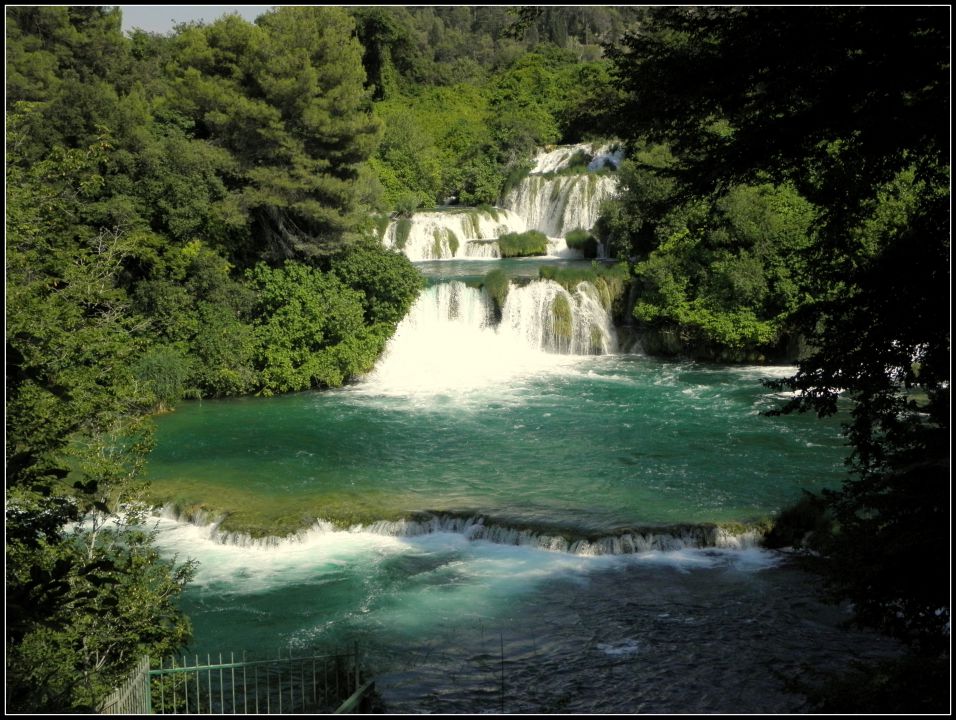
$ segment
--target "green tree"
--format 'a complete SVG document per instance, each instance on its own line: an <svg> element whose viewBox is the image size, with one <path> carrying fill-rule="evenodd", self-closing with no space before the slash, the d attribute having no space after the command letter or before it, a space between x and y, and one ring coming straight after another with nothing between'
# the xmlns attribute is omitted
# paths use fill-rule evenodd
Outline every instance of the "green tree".
<svg viewBox="0 0 956 720"><path fill-rule="evenodd" d="M129 51L121 30L120 9L94 6L78 7L19 6L6 8L7 88L6 100L8 113L18 102L34 103L35 112L20 120L29 122L28 132L18 136L16 158L25 162L35 161L43 157L51 146L58 144L74 147L87 147L100 133L100 125L114 125L117 102L129 70Z"/></svg>
<svg viewBox="0 0 956 720"><path fill-rule="evenodd" d="M379 326L370 329L364 325L363 293L345 286L336 276L290 260L277 270L261 263L247 273L256 293L256 361L260 374L261 392L266 395L322 387L338 387L355 375L370 371L388 337Z"/></svg>
<svg viewBox="0 0 956 720"><path fill-rule="evenodd" d="M280 260L293 257L314 257L335 250L360 223L359 169L378 143L379 125L371 115L361 60L361 47L353 37L354 21L342 9L322 7L284 7L261 16L253 26L235 15L225 17L209 26L188 26L176 37L173 109L194 121L196 137L227 149L235 159L237 169L225 179L237 184L238 201L247 214L255 256Z"/></svg>
<svg viewBox="0 0 956 720"><path fill-rule="evenodd" d="M250 288L232 277L232 266L217 253L197 240L180 247L169 245L150 258L146 279L136 283L133 293L134 304L148 319L148 329L159 346L142 359L138 366L143 371L150 369L150 376L158 378L160 369L166 378L179 377L180 395L170 400L177 400L185 393L212 396L243 394L254 390L257 379L253 358L255 343L251 321L254 295Z"/></svg>
<svg viewBox="0 0 956 720"><path fill-rule="evenodd" d="M618 111L622 136L668 142L675 157L673 176L688 193L705 195L759 178L790 182L818 208L815 239L805 256L813 282L813 301L802 304L798 319L814 350L794 377L779 385L799 392L787 409L835 413L840 392L854 402L847 427L855 476L828 499L839 521L839 537L829 550L833 571L829 576L833 592L853 600L858 618L910 642L914 648L932 654L946 645L949 619L947 567L938 557L947 542L949 403L949 48L949 14L946 8L673 8L653 11L647 26L628 36L615 54L616 72L627 96Z"/></svg>
<svg viewBox="0 0 956 720"><path fill-rule="evenodd" d="M364 296L362 303L367 326L385 325L387 334L403 319L424 287L424 278L404 254L387 250L376 240L354 243L345 250L329 259L329 270L350 288L362 292Z"/></svg>
<svg viewBox="0 0 956 720"><path fill-rule="evenodd" d="M420 50L415 41L415 33L406 9L400 8L369 7L353 9L352 14L356 23L356 32L363 49L362 59L368 83L376 100L385 100L397 91L398 73L414 78L419 74L421 62Z"/></svg>
<svg viewBox="0 0 956 720"><path fill-rule="evenodd" d="M92 225L85 221L87 204L96 204L103 187L102 167L110 146L103 141L86 150L55 149L49 157L24 168L17 157L7 168L7 226L6 433L7 707L18 712L91 710L143 653L176 650L188 637L189 627L175 601L193 569L188 564L177 567L160 559L153 547L139 501L142 490L139 478L152 437L141 413L156 397L137 380L132 368L144 345L136 333L143 319L132 313L118 278L135 242L119 228ZM13 120L11 134L22 127Z"/></svg>

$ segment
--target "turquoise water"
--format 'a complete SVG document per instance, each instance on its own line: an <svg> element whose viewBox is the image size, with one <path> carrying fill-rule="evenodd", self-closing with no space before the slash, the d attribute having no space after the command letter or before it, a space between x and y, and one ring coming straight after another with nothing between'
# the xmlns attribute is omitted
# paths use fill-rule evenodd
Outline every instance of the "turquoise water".
<svg viewBox="0 0 956 720"><path fill-rule="evenodd" d="M755 521L799 498L801 490L831 486L840 481L844 452L838 423L804 416L768 417L759 414L780 401L758 383L774 370L661 362L638 356L578 358L541 376L514 378L505 385L452 395L381 396L359 387L275 398L191 403L160 419L158 446L149 463L154 487L199 481L212 495L237 489L261 504L295 502L307 516L338 521L343 503L360 508L366 521L425 511L477 513L524 526L564 526L587 534L650 524Z"/></svg>
<svg viewBox="0 0 956 720"><path fill-rule="evenodd" d="M789 374L794 368L735 367L661 361L638 355L571 356L542 351L538 330L547 335L552 309L533 286L510 294L501 326L494 326L481 293L461 285L452 291L435 285L423 294L373 373L345 389L268 398L191 402L158 419L157 445L148 468L156 496L208 512L190 522L170 510L158 520L158 543L166 555L201 561L182 603L196 630L190 652L275 654L358 643L388 711L398 712L797 712L804 699L785 691L783 680L807 665L823 670L896 651L887 639L840 630L846 609L821 604L811 578L792 566L785 554L756 548L746 536L698 543L669 526L753 522L772 515L807 490L836 486L844 475L840 418L762 415L785 400L761 385L761 379ZM572 306L582 322L602 323L600 308L583 301ZM255 535L299 533L263 539L232 531L245 528Z"/></svg>

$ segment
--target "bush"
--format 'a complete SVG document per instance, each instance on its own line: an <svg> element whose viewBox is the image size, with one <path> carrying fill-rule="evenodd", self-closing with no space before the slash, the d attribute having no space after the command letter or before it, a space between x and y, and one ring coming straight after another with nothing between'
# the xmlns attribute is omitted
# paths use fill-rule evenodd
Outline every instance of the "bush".
<svg viewBox="0 0 956 720"><path fill-rule="evenodd" d="M597 239L592 234L585 230L578 228L566 234L565 241L569 248L581 252L585 258L597 258L598 243Z"/></svg>
<svg viewBox="0 0 956 720"><path fill-rule="evenodd" d="M396 211L398 215L404 218L411 217L420 205L420 200L414 194L405 194L396 201Z"/></svg>
<svg viewBox="0 0 956 720"><path fill-rule="evenodd" d="M261 263L248 272L249 280L258 291L255 326L257 367L260 371L261 392L266 395L322 387L338 387L352 376L370 370L384 344L382 338L364 325L363 293L346 286L336 275L291 261L276 270Z"/></svg>
<svg viewBox="0 0 956 720"><path fill-rule="evenodd" d="M190 373L190 362L181 351L171 346L151 347L136 363L134 371L137 378L147 385L152 395L156 410L162 411L170 409L184 396L186 380Z"/></svg>
<svg viewBox="0 0 956 720"><path fill-rule="evenodd" d="M772 548L793 547L797 548L809 546L814 539L819 540L832 531L833 518L827 510L823 499L806 491L804 495L796 504L784 509L774 520L773 525L764 538L765 547Z"/></svg>
<svg viewBox="0 0 956 720"><path fill-rule="evenodd" d="M538 231L532 230L524 233L509 233L498 238L500 253L502 258L534 256L547 255L548 240L547 235Z"/></svg>
<svg viewBox="0 0 956 720"><path fill-rule="evenodd" d="M602 295L602 304L606 296L609 302L613 302L622 296L630 277L627 263L619 263L609 266L594 261L590 268L581 268L550 266L543 266L539 268L539 278L555 281L567 290L572 293L579 283L588 282L595 286Z"/></svg>
<svg viewBox="0 0 956 720"><path fill-rule="evenodd" d="M495 305L496 315L500 316L503 310L508 294L510 287L510 281L502 269L494 269L485 275L482 285L489 296Z"/></svg>
<svg viewBox="0 0 956 720"><path fill-rule="evenodd" d="M352 245L331 258L329 264L329 270L352 289L361 291L364 295L363 306L366 324L371 325L382 323L396 325L406 314L424 286L424 279L408 258L403 254L391 251L376 243L360 243Z"/></svg>

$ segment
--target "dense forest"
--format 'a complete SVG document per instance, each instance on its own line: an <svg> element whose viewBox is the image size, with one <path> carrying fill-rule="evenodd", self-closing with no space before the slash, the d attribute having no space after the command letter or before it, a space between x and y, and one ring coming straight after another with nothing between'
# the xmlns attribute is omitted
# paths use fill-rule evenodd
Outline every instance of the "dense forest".
<svg viewBox="0 0 956 720"><path fill-rule="evenodd" d="M142 472L152 441L149 417L187 398L263 395L340 386L370 370L425 283L407 257L384 248L380 237L388 220L446 204L493 205L529 170L536 147L612 138L627 145L616 198L607 203L593 232L613 258L627 262L634 305L625 310L650 352L726 361L801 357L798 374L778 386L797 393L784 411L836 412L838 395L851 400L849 479L842 490L811 498L789 514L795 529L780 545L806 545L836 598L851 598L859 622L899 637L912 649L910 658L855 677L802 687L825 711L936 711L945 702L949 637L948 562L934 561L949 545L949 22L946 8L730 8L282 7L250 23L235 15L178 27L168 35L123 31L115 7L7 7L6 423L7 493L7 708L16 711L90 710L144 652L156 655L184 646L190 625L175 603L194 568L161 560L150 541Z"/></svg>

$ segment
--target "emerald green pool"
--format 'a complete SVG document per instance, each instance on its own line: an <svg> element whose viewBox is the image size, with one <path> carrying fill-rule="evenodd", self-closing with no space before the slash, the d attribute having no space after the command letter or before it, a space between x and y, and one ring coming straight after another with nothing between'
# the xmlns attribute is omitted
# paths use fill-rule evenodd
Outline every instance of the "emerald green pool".
<svg viewBox="0 0 956 720"><path fill-rule="evenodd" d="M600 545L598 539L673 534L675 525L749 524L771 516L809 490L838 485L844 474L840 418L762 415L784 401L760 382L791 373L793 368L731 367L652 359L638 354L564 355L542 350L539 326L550 318L543 285L512 289L502 324L495 326L480 291L460 284L437 283L425 291L372 375L344 389L268 398L191 402L158 419L157 445L148 466L155 496L184 509L208 510L192 522L168 510L158 521L158 543L166 555L200 560L200 567L182 602L196 629L192 651L277 653L358 643L390 712L798 712L803 698L785 691L783 680L806 665L824 669L895 651L889 640L839 629L846 610L820 603L812 579L791 565L784 554L745 544ZM574 312L601 314L582 300Z"/></svg>

